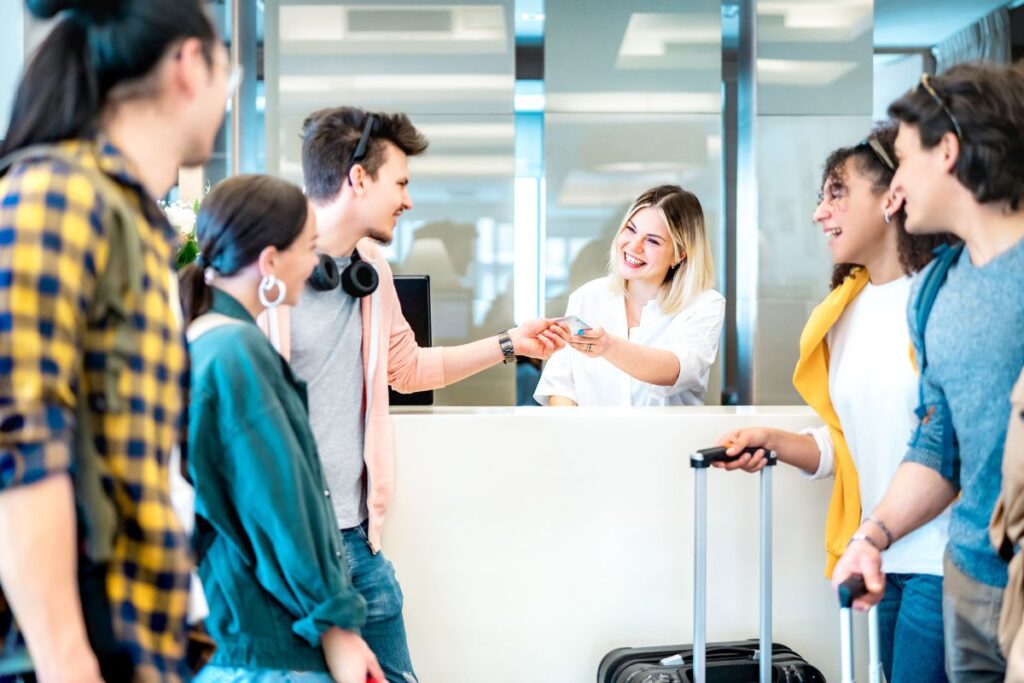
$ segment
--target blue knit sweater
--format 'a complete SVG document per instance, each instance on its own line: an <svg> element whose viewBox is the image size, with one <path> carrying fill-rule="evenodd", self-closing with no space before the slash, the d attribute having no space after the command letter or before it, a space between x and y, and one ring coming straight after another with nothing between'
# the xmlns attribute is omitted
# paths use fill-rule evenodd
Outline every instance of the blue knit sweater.
<svg viewBox="0 0 1024 683"><path fill-rule="evenodd" d="M928 363L921 378L925 408L933 408L911 441L906 462L917 462L941 472L943 429L953 429L960 469L952 482L962 494L953 507L949 532L949 555L956 567L972 579L993 586L1004 586L1007 581L1006 565L989 542L988 525L1001 486L1001 466L1010 408L1009 395L1024 363L1024 239L980 268L973 266L966 248L951 269L936 298L924 332ZM908 317L912 336L920 355L919 332L912 304ZM923 276L918 278L910 302L916 302ZM941 405L944 396L949 411L934 408Z"/></svg>

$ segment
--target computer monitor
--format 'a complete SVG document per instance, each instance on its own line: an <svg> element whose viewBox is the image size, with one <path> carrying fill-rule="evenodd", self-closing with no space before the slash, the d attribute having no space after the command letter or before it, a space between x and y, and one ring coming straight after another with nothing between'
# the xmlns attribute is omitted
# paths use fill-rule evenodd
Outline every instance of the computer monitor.
<svg viewBox="0 0 1024 683"><path fill-rule="evenodd" d="M402 313L412 329L417 343L420 347L428 347L432 345L430 290L430 275L396 275L394 281ZM429 390L410 394L399 393L389 388L390 405L415 405L420 406L433 404L433 391Z"/></svg>

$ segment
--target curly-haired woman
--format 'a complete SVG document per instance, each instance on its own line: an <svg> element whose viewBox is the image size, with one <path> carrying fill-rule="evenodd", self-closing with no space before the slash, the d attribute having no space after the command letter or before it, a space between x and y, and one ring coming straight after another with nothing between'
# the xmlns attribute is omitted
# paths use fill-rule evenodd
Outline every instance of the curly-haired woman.
<svg viewBox="0 0 1024 683"><path fill-rule="evenodd" d="M769 428L748 428L729 433L720 441L734 453L750 445L764 448L725 467L757 471L764 465L764 450L775 450L780 460L794 466L813 479L834 476L834 489L826 523L827 570L829 574L861 522L861 510L874 510L903 458L914 424L919 382L911 357L906 313L912 275L930 262L933 248L949 238L941 235L913 236L905 232L902 209L893 213L888 189L895 172L895 126L884 126L856 146L836 149L825 162L821 200L812 217L827 238L834 264L830 294L813 310L800 339L800 357L794 373L794 385L826 425L797 434ZM879 606L880 654L887 681L909 682L945 681L943 649L942 590L943 559L949 516L948 510L925 526L885 548L884 561L888 590Z"/></svg>

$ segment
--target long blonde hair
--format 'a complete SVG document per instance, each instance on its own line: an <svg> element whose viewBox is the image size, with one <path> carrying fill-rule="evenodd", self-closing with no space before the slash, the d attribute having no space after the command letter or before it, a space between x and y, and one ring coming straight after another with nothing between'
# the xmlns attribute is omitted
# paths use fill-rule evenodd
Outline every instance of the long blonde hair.
<svg viewBox="0 0 1024 683"><path fill-rule="evenodd" d="M703 211L698 197L676 185L662 185L646 191L638 197L628 211L611 243L608 275L612 292L628 295L625 280L620 274L618 265L619 255L616 245L619 235L636 213L645 208L653 208L657 210L669 234L673 247L674 258L678 259L685 254L685 258L679 265L671 267L656 299L664 314L671 315L685 308L696 296L714 286L714 269L710 246L706 237Z"/></svg>

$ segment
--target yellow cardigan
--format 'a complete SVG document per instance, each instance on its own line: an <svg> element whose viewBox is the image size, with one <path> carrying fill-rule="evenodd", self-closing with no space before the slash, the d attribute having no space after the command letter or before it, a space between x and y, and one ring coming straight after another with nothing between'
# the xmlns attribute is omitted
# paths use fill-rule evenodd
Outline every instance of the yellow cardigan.
<svg viewBox="0 0 1024 683"><path fill-rule="evenodd" d="M825 537L826 559L826 576L830 577L834 567L861 522L861 507L858 476L839 420L831 401L829 389L829 352L826 335L852 300L860 293L869 280L868 272L859 267L842 284L831 292L812 312L803 330L800 340L800 356L793 374L793 384L807 404L815 410L829 428L834 448L834 487L826 519Z"/></svg>

